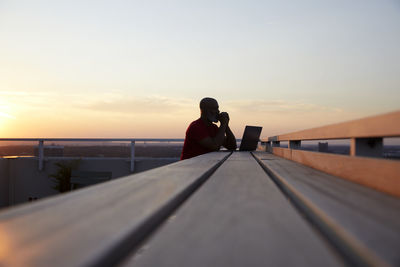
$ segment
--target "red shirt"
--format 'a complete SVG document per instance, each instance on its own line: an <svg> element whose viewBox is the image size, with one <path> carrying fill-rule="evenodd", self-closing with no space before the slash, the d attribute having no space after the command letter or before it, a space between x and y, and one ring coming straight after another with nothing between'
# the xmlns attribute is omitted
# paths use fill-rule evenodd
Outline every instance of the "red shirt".
<svg viewBox="0 0 400 267"><path fill-rule="evenodd" d="M206 124L201 118L192 122L189 126L187 130L182 152L181 156L181 160L191 158L203 154L207 153L212 151L200 145L199 141L205 138L210 137L215 137L219 128L214 124Z"/></svg>

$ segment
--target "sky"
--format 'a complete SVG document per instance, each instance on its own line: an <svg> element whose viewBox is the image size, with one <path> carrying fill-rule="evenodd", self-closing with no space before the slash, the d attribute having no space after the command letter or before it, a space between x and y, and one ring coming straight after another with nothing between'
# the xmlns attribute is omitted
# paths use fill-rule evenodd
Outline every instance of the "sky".
<svg viewBox="0 0 400 267"><path fill-rule="evenodd" d="M306 0L258 1L212 0L192 1L164 0L128 1L0 0L0 137L7 138L71 137L148 138L183 138L188 124L199 117L199 101L205 96L217 98L221 110L230 113L230 125L237 138L241 138L245 125L263 125L262 137L269 136L400 110L400 0Z"/></svg>

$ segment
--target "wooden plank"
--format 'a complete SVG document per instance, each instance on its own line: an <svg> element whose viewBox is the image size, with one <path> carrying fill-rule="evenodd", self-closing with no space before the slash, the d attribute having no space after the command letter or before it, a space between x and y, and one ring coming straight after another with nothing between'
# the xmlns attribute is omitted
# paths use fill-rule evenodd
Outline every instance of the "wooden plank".
<svg viewBox="0 0 400 267"><path fill-rule="evenodd" d="M277 147L273 147L272 150L275 155L289 159L291 159L291 151L293 150L284 148Z"/></svg>
<svg viewBox="0 0 400 267"><path fill-rule="evenodd" d="M281 180L283 185L298 194L305 205L309 205L311 210L318 218L315 220L321 220L336 236L341 246L347 246L346 250L365 258L367 265L380 266L390 265L398 266L400 262L399 248L400 244L400 199L389 196L376 191L293 162L272 155L268 153L254 153L274 176Z"/></svg>
<svg viewBox="0 0 400 267"><path fill-rule="evenodd" d="M270 141L308 140L345 139L359 137L393 137L400 136L400 111L396 111L389 113L370 117L336 124L309 129L262 139L263 142Z"/></svg>
<svg viewBox="0 0 400 267"><path fill-rule="evenodd" d="M341 266L342 262L332 251L330 247L319 237L303 219L253 158L249 152L235 152L210 178L198 191L190 197L164 225L130 258L121 266L192 266L227 266L231 267L240 266Z"/></svg>
<svg viewBox="0 0 400 267"><path fill-rule="evenodd" d="M292 150L285 148L273 148L273 153L277 155L297 162L316 169L351 181L374 189L400 198L400 161L396 160L381 159L361 157L352 157L350 156L299 150Z"/></svg>
<svg viewBox="0 0 400 267"><path fill-rule="evenodd" d="M110 266L119 260L132 247L139 242L206 179L222 162L230 153L216 152L172 164L145 172L93 186L88 188L65 194L8 210L0 213L0 266Z"/></svg>

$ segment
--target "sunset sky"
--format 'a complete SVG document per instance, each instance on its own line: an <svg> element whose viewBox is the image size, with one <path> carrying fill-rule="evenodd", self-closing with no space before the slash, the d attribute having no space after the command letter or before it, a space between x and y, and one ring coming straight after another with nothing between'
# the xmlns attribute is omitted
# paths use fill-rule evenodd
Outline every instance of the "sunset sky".
<svg viewBox="0 0 400 267"><path fill-rule="evenodd" d="M203 96L211 96L219 101L221 111L227 111L231 118L230 124L236 136L240 139L245 125L263 125L263 137L392 111L400 109L400 1L368 0L236 1L232 0L170 1L124 1L0 0L0 137L94 137L137 138L146 137L183 138L188 124L199 117L198 103Z"/></svg>

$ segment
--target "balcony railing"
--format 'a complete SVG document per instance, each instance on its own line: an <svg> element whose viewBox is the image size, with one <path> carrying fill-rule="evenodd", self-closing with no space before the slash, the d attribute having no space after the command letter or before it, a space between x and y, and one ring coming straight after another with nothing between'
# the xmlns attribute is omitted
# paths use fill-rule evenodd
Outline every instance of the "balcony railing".
<svg viewBox="0 0 400 267"><path fill-rule="evenodd" d="M43 168L43 164L45 156L44 151L44 142L130 142L130 171L134 173L135 167L135 142L158 142L162 143L177 142L182 142L185 140L176 138L175 139L159 138L0 138L0 141L12 141L21 142L25 141L34 142L38 142L38 169L41 171Z"/></svg>

